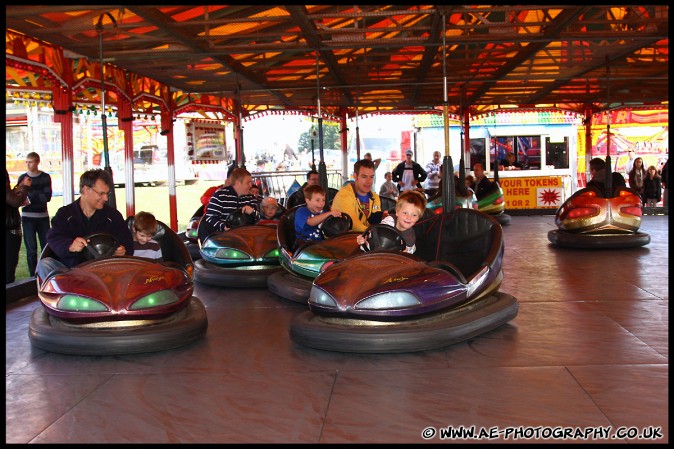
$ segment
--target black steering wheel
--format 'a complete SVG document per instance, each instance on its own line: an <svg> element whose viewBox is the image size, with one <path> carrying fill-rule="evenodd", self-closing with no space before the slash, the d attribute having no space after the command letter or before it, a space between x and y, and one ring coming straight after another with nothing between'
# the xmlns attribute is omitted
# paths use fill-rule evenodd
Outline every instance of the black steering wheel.
<svg viewBox="0 0 674 449"><path fill-rule="evenodd" d="M253 224L255 220L254 214L246 214L241 210L237 210L230 213L225 219L226 225L225 225L228 229L232 229L248 225Z"/></svg>
<svg viewBox="0 0 674 449"><path fill-rule="evenodd" d="M341 216L330 216L326 218L320 226L320 231L324 239L327 239L347 232L351 229L352 225L352 220L350 216L346 213L342 213Z"/></svg>
<svg viewBox="0 0 674 449"><path fill-rule="evenodd" d="M406 247L406 243L401 233L394 227L384 224L376 224L367 228L362 235L367 240L367 244L361 246L365 251L384 250L396 250L403 251Z"/></svg>
<svg viewBox="0 0 674 449"><path fill-rule="evenodd" d="M85 237L88 242L86 248L85 256L87 260L95 260L112 257L115 254L116 250L120 244L119 240L111 234L107 233L96 233Z"/></svg>

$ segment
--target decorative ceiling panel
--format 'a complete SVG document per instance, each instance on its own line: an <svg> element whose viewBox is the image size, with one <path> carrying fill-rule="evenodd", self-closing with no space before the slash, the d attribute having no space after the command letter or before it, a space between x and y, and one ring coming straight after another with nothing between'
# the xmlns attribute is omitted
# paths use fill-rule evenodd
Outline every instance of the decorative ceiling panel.
<svg viewBox="0 0 674 449"><path fill-rule="evenodd" d="M597 6L487 5L466 6L412 5L227 5L115 6L11 5L6 7L6 28L66 49L66 56L99 62L102 48L104 61L125 70L157 81L186 94L206 94L239 101L244 111L272 108L313 109L320 98L322 108L333 113L341 108L362 113L378 110L411 110L443 107L445 83L450 112L457 113L464 107L476 113L500 107L560 107L580 112L587 103L598 109L606 106L662 104L668 102L668 5ZM15 82L16 73L8 74L7 85Z"/></svg>

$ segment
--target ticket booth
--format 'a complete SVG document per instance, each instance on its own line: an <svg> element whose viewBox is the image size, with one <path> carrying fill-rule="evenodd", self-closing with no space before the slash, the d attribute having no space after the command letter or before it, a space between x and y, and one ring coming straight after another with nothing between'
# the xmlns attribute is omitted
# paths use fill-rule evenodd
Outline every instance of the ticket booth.
<svg viewBox="0 0 674 449"><path fill-rule="evenodd" d="M460 124L457 120L450 121L450 151L456 172L463 151L465 168L471 172L476 163L482 164L489 179L495 179L494 165L505 159L507 153L512 152L519 168L514 170L499 170L499 181L504 191L506 210L525 209L549 209L554 212L578 187L578 143L579 129L583 129L582 118L579 114L558 110L512 110L471 116L469 130L470 148L464 151L464 140ZM435 126L423 127L424 121L418 121L424 154L443 148L442 129L436 121L430 121L426 117L425 121Z"/></svg>

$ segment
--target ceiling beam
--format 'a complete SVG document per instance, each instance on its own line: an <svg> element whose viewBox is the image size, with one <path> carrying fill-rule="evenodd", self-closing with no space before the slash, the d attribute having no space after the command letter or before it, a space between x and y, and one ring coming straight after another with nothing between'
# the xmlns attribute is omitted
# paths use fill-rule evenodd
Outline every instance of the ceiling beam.
<svg viewBox="0 0 674 449"><path fill-rule="evenodd" d="M129 6L128 9L137 15L169 35L175 38L187 47L198 53L209 52L210 49L202 45L197 45L194 40L194 32L181 27L171 26L173 19L167 16L154 7L142 7ZM230 57L224 56L214 56L213 59L221 63L229 70L235 73L237 77L242 78L257 87L263 89L267 88L264 81L254 74L250 72L237 61ZM291 103L284 95L277 92L270 92L271 95L277 98L286 105L290 107Z"/></svg>

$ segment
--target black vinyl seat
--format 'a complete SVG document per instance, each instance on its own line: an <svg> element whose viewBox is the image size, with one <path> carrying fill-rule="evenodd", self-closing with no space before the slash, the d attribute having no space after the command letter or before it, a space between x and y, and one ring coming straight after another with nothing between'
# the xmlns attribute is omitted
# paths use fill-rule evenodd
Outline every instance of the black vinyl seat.
<svg viewBox="0 0 674 449"><path fill-rule="evenodd" d="M292 252L296 241L295 228L295 214L298 208L303 206L302 205L298 205L289 209L280 217L277 229L277 240L280 247L285 249L290 252Z"/></svg>
<svg viewBox="0 0 674 449"><path fill-rule="evenodd" d="M492 216L470 209L461 208L455 210L451 215L443 214L419 222L415 227L417 248L415 255L427 261L437 261L449 263L457 268L465 278L469 279L479 271L483 264L496 260L499 254L503 249L503 235L501 226Z"/></svg>
<svg viewBox="0 0 674 449"><path fill-rule="evenodd" d="M157 231L152 238L159 243L162 253L163 262L174 262L184 267L192 265L193 261L185 244L171 228L161 221L157 220ZM133 232L134 217L129 217L126 221L131 232Z"/></svg>

